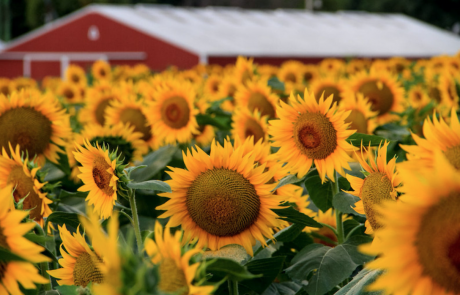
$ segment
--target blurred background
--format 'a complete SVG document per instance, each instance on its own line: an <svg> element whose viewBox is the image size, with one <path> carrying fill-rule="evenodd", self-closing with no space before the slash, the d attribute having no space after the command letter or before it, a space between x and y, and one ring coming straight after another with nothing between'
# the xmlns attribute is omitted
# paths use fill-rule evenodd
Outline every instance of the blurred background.
<svg viewBox="0 0 460 295"><path fill-rule="evenodd" d="M327 11L331 12L340 10L378 12L402 13L455 33L460 35L460 0L377 0L373 1L365 0L139 0L49 0L0 0L0 40L8 41L26 33L45 24L90 4L94 3L115 4L136 4L140 3L159 4L167 4L177 6L199 7L212 6L228 6L257 9L267 9L284 8L305 9L317 11Z"/></svg>

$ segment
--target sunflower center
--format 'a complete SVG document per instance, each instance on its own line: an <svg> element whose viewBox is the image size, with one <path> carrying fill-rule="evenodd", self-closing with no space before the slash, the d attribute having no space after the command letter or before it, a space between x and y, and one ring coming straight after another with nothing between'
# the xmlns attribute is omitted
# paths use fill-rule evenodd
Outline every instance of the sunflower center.
<svg viewBox="0 0 460 295"><path fill-rule="evenodd" d="M74 74L71 76L71 80L75 83L78 83L80 81L80 77L78 75Z"/></svg>
<svg viewBox="0 0 460 295"><path fill-rule="evenodd" d="M324 159L334 152L337 146L337 133L334 127L327 117L319 113L312 113L308 112L300 115L295 123L294 130L294 141L302 153L312 159Z"/></svg>
<svg viewBox="0 0 460 295"><path fill-rule="evenodd" d="M368 133L367 122L367 121L363 113L358 110L354 109L355 110L352 110L350 114L345 121L345 123L351 123L349 129L354 130L358 130L355 132L366 134Z"/></svg>
<svg viewBox="0 0 460 295"><path fill-rule="evenodd" d="M304 81L309 82L310 82L311 79L312 81L313 75L311 72L305 72L303 76L304 80Z"/></svg>
<svg viewBox="0 0 460 295"><path fill-rule="evenodd" d="M455 192L444 198L425 212L420 223L415 243L424 274L429 276L438 284L446 289L446 293L454 293L460 291L460 216L458 213L460 209L460 192Z"/></svg>
<svg viewBox="0 0 460 295"><path fill-rule="evenodd" d="M34 189L34 184L33 179L25 174L22 166L16 165L11 170L8 176L7 181L8 184L12 184L16 187L13 193L16 202L17 202L26 197L23 203L23 209L27 210L31 209L29 217L37 222L43 218L41 213L42 205L43 200L39 196Z"/></svg>
<svg viewBox="0 0 460 295"><path fill-rule="evenodd" d="M123 161L123 163L127 164L131 162L133 158L133 155L135 150L130 142L125 141L122 137L118 136L108 136L106 137L95 137L90 141L91 145L95 146L97 142L100 146L104 144L109 146L110 153L117 150L117 154Z"/></svg>
<svg viewBox="0 0 460 295"><path fill-rule="evenodd" d="M440 103L441 101L441 94L438 88L439 87L434 86L429 88L429 94L430 98L434 99L437 103Z"/></svg>
<svg viewBox="0 0 460 295"><path fill-rule="evenodd" d="M285 81L288 82L296 83L297 79L295 74L293 73L287 73L285 77Z"/></svg>
<svg viewBox="0 0 460 295"><path fill-rule="evenodd" d="M99 74L101 77L105 77L106 76L106 72L102 67L99 71Z"/></svg>
<svg viewBox="0 0 460 295"><path fill-rule="evenodd" d="M30 107L20 107L18 108L11 109L0 115L0 146L7 150L8 155L10 155L8 145L9 141L14 148L19 144L22 152L27 151L30 159L37 155L42 155L49 146L52 133L51 121L41 113Z"/></svg>
<svg viewBox="0 0 460 295"><path fill-rule="evenodd" d="M113 175L114 174L112 174L106 171L111 167L102 156L96 156L93 162L93 166L92 173L94 181L97 187L103 191L106 195L111 196L114 194L114 189L110 186L110 182Z"/></svg>
<svg viewBox="0 0 460 295"><path fill-rule="evenodd" d="M359 87L358 92L362 93L370 101L372 105L372 111L377 111L379 116L389 112L393 106L394 98L393 94L390 88L384 83L381 81L375 80L373 81L369 81L363 84Z"/></svg>
<svg viewBox="0 0 460 295"><path fill-rule="evenodd" d="M143 134L142 140L146 141L150 140L152 136L151 133L151 127L147 124L147 120L145 116L140 109L128 108L126 108L121 112L120 117L120 121L126 124L127 123L132 124L134 127L134 131L139 132Z"/></svg>
<svg viewBox="0 0 460 295"><path fill-rule="evenodd" d="M264 140L263 139L265 136L263 129L257 121L253 119L250 119L246 120L244 128L245 132L245 138L252 136L254 136L254 142L257 143L260 139Z"/></svg>
<svg viewBox="0 0 460 295"><path fill-rule="evenodd" d="M70 89L68 88L64 90L63 94L66 98L70 100L74 98L74 96L75 96L73 91Z"/></svg>
<svg viewBox="0 0 460 295"><path fill-rule="evenodd" d="M275 117L275 110L273 106L268 100L266 96L261 93L257 92L253 92L250 96L248 102L248 109L252 112L257 109L260 111L262 116L268 115L270 119Z"/></svg>
<svg viewBox="0 0 460 295"><path fill-rule="evenodd" d="M460 145L456 145L458 146L451 147L447 149L444 153L447 158L452 165L458 170L460 170Z"/></svg>
<svg viewBox="0 0 460 295"><path fill-rule="evenodd" d="M105 123L105 111L108 106L109 106L112 99L113 98L109 97L100 102L97 106L95 110L95 114L96 120L102 127Z"/></svg>
<svg viewBox="0 0 460 295"><path fill-rule="evenodd" d="M190 110L189 105L186 99L182 97L178 96L173 96L165 101L162 106L161 111L161 115L163 122L170 127L176 129L180 129L184 127L189 123L190 115Z"/></svg>
<svg viewBox="0 0 460 295"><path fill-rule="evenodd" d="M228 88L227 95L229 97L234 97L234 95L237 89L235 85L231 84L230 84Z"/></svg>
<svg viewBox="0 0 460 295"><path fill-rule="evenodd" d="M177 266L175 261L171 258L164 258L160 264L159 268L160 278L159 285L159 289L163 291L168 293L172 293L182 295L188 294L189 290L186 278L183 270Z"/></svg>
<svg viewBox="0 0 460 295"><path fill-rule="evenodd" d="M86 287L90 282L97 283L103 283L103 276L97 265L103 261L99 258L95 259L90 254L85 252L78 256L76 260L75 266L73 271L74 281L75 286L81 286Z"/></svg>
<svg viewBox="0 0 460 295"><path fill-rule="evenodd" d="M360 194L360 198L362 199L365 213L366 217L370 224L373 230L376 230L382 226L377 221L378 215L375 209L382 201L387 200L393 200L390 194L393 190L393 186L390 180L385 173L377 172L373 172L365 178Z"/></svg>
<svg viewBox="0 0 460 295"><path fill-rule="evenodd" d="M420 92L416 92L415 91L414 96L415 101L420 102L422 100L422 96Z"/></svg>
<svg viewBox="0 0 460 295"><path fill-rule="evenodd" d="M204 230L209 233L218 236L233 236L242 232L254 224L259 215L260 205L260 201L254 186L243 176L237 172L232 170L221 168L216 168L202 173L193 181L187 193L186 206L193 221Z"/></svg>
<svg viewBox="0 0 460 295"><path fill-rule="evenodd" d="M0 87L0 93L2 93L6 96L10 95L9 94L9 87L6 85L4 85Z"/></svg>
<svg viewBox="0 0 460 295"><path fill-rule="evenodd" d="M336 87L330 85L328 86L321 87L317 92L316 95L317 102L320 98L323 93L324 93L324 97L325 99L329 97L331 95L333 95L333 102L339 102L341 99L340 90Z"/></svg>

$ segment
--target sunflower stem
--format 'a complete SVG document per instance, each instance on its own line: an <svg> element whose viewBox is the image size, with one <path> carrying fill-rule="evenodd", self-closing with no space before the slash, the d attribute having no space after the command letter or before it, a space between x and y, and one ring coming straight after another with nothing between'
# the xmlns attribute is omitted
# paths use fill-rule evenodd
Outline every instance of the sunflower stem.
<svg viewBox="0 0 460 295"><path fill-rule="evenodd" d="M132 216L133 226L137 242L138 249L138 253L141 253L143 249L142 237L141 236L139 222L137 208L135 198L135 190L130 188L129 193L129 199L130 205L132 212Z"/></svg>
<svg viewBox="0 0 460 295"><path fill-rule="evenodd" d="M48 280L48 282L47 284L43 284L45 292L46 291L52 290L51 281L50 282L50 277L47 271L49 270L49 266L48 262L43 262L41 263L40 264L41 274L44 278ZM40 235L46 237L45 231L43 230L39 224L35 221L34 220L35 226L36 231L37 229L38 235Z"/></svg>
<svg viewBox="0 0 460 295"><path fill-rule="evenodd" d="M237 295L239 294L238 289L238 282L233 280L228 279L228 283L229 293L231 295Z"/></svg>
<svg viewBox="0 0 460 295"><path fill-rule="evenodd" d="M344 230L342 218L342 212L336 208L335 207L336 220L337 232L337 236L338 244L342 244L344 241ZM332 195L334 196L339 193L339 188L338 175L336 171L334 171L334 177L335 181L332 185Z"/></svg>

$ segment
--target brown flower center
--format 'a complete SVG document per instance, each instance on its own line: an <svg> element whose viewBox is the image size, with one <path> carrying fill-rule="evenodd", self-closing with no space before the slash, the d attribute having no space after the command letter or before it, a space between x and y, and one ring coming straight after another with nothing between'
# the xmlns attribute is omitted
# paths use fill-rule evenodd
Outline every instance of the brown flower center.
<svg viewBox="0 0 460 295"><path fill-rule="evenodd" d="M94 181L97 187L103 191L106 195L111 196L115 193L114 189L110 186L110 181L113 176L114 175L106 171L111 167L102 156L96 156L93 162L93 167L92 172Z"/></svg>
<svg viewBox="0 0 460 295"><path fill-rule="evenodd" d="M297 79L295 74L291 72L290 72L288 73L287 73L284 79L287 83L288 82L296 83Z"/></svg>
<svg viewBox="0 0 460 295"><path fill-rule="evenodd" d="M257 92L253 92L250 96L248 102L248 109L252 112L257 109L261 114L263 116L268 115L270 119L271 118L274 118L276 113L275 110L274 106L270 103L265 95L261 93Z"/></svg>
<svg viewBox="0 0 460 295"><path fill-rule="evenodd" d="M233 236L242 232L254 224L259 215L260 203L259 197L253 185L243 176L237 172L232 170L221 168L216 168L202 173L193 181L187 193L186 205L193 221L202 229L211 234L218 236Z"/></svg>
<svg viewBox="0 0 460 295"><path fill-rule="evenodd" d="M364 115L361 111L355 109L353 110L352 110L350 114L345 121L345 123L350 123L350 125L349 129L354 130L358 130L355 132L366 134L368 133L368 126L367 121Z"/></svg>
<svg viewBox="0 0 460 295"><path fill-rule="evenodd" d="M305 72L303 76L304 80L304 81L309 82L312 80L313 76L313 74L312 73L307 71L308 72Z"/></svg>
<svg viewBox="0 0 460 295"><path fill-rule="evenodd" d="M456 145L458 146L455 146L448 148L447 149L444 153L447 158L452 165L458 170L460 170L460 145Z"/></svg>
<svg viewBox="0 0 460 295"><path fill-rule="evenodd" d="M420 223L415 243L418 252L419 260L423 270L423 274L429 276L434 281L446 290L446 293L454 293L460 291L460 214L458 214L460 207L460 192L455 192L444 198L425 212Z"/></svg>
<svg viewBox="0 0 460 295"><path fill-rule="evenodd" d="M369 81L364 83L359 87L358 92L362 93L366 97L368 98L372 105L372 111L377 111L379 116L389 112L393 106L394 100L394 96L390 88L382 81L376 80L372 80L374 81Z"/></svg>
<svg viewBox="0 0 460 295"><path fill-rule="evenodd" d="M360 194L363 204L366 217L374 231L381 227L380 223L377 220L379 216L375 210L376 206L380 205L384 200L393 200L390 194L393 190L393 186L390 180L385 173L377 172L373 172L365 178Z"/></svg>
<svg viewBox="0 0 460 295"><path fill-rule="evenodd" d="M74 98L75 94L74 93L70 88L66 88L63 92L63 96L70 100Z"/></svg>
<svg viewBox="0 0 460 295"><path fill-rule="evenodd" d="M294 140L296 145L303 154L308 156L311 159L324 159L334 152L337 146L337 133L334 127L327 117L319 113L311 113L307 112L299 116L294 126Z"/></svg>
<svg viewBox="0 0 460 295"><path fill-rule="evenodd" d="M10 93L9 87L6 85L2 85L0 88L0 93L2 93L6 96L8 96Z"/></svg>
<svg viewBox="0 0 460 295"><path fill-rule="evenodd" d="M75 83L79 83L80 81L80 77L78 75L74 74L71 76L71 80Z"/></svg>
<svg viewBox="0 0 460 295"><path fill-rule="evenodd" d="M5 148L9 156L10 154L8 144L9 142L14 147L19 144L22 152L28 151L29 159L31 159L36 155L42 155L49 146L52 133L51 121L41 113L30 107L19 107L7 111L0 115L0 147Z"/></svg>
<svg viewBox="0 0 460 295"><path fill-rule="evenodd" d="M190 108L188 103L186 99L182 97L178 96L173 96L164 102L161 108L161 116L164 123L170 127L174 129L180 129L184 127L189 123L190 117Z"/></svg>
<svg viewBox="0 0 460 295"><path fill-rule="evenodd" d="M98 257L96 258L85 252L77 257L73 272L74 280L74 284L77 286L81 286L86 287L90 282L97 283L103 283L103 276L98 267L98 265L103 261Z"/></svg>
<svg viewBox="0 0 460 295"><path fill-rule="evenodd" d="M263 140L265 137L265 133L261 125L255 120L251 118L250 118L246 120L244 128L245 136L245 138L252 136L254 136L254 143L256 143L261 139Z"/></svg>
<svg viewBox="0 0 460 295"><path fill-rule="evenodd" d="M104 126L105 122L105 111L108 106L109 106L112 99L112 97L107 97L98 104L96 108L94 113L96 118L96 121L102 126Z"/></svg>
<svg viewBox="0 0 460 295"><path fill-rule="evenodd" d="M159 266L160 281L159 282L159 289L167 293L172 293L176 294L181 295L189 294L189 290L186 278L183 270L177 266L175 261L171 258L164 258L161 262Z"/></svg>
<svg viewBox="0 0 460 295"><path fill-rule="evenodd" d="M137 132L141 132L143 135L142 140L146 141L150 140L152 136L151 131L151 127L148 125L147 120L145 116L141 110L136 108L125 108L120 114L120 121L126 124L128 123L134 126L134 131Z"/></svg>
<svg viewBox="0 0 460 295"><path fill-rule="evenodd" d="M341 99L341 95L340 90L336 87L332 85L328 85L320 88L315 95L315 96L318 102L324 92L324 99L328 98L331 95L333 95L333 102L337 102L338 103Z"/></svg>
<svg viewBox="0 0 460 295"><path fill-rule="evenodd" d="M438 88L439 87L433 86L429 88L429 94L430 98L434 99L437 103L440 103L441 101L441 94Z"/></svg>

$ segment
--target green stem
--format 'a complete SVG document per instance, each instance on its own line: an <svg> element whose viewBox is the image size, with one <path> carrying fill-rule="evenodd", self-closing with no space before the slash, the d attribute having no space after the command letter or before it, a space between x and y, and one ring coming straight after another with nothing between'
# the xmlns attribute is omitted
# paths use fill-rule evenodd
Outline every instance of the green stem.
<svg viewBox="0 0 460 295"><path fill-rule="evenodd" d="M229 293L231 295L237 295L239 294L238 289L238 282L233 280L228 279L228 283Z"/></svg>
<svg viewBox="0 0 460 295"><path fill-rule="evenodd" d="M363 225L365 224L361 224L357 226L350 231L347 235L345 239L346 240L357 230L365 226Z"/></svg>
<svg viewBox="0 0 460 295"><path fill-rule="evenodd" d="M44 262L40 263L41 274L44 278L48 280L48 283L44 284L43 283L44 289L45 291L52 290L51 281L50 282L50 277L47 271L49 270L49 266L48 262ZM46 236L45 231L43 230L39 224L35 221L35 228L37 231L39 235L47 237Z"/></svg>
<svg viewBox="0 0 460 295"><path fill-rule="evenodd" d="M134 189L130 189L129 193L129 197L130 205L132 211L133 225L138 247L138 252L141 253L143 249L143 246L142 239L140 231L138 215L136 202L135 199L135 191Z"/></svg>
<svg viewBox="0 0 460 295"><path fill-rule="evenodd" d="M335 209L336 219L337 230L337 234L338 244L342 244L344 241L344 230L342 218L342 212L339 211L341 210ZM333 196L334 196L339 193L338 175L336 171L334 171L334 177L335 181L332 185L332 192Z"/></svg>

